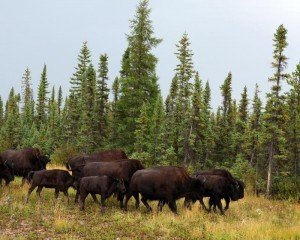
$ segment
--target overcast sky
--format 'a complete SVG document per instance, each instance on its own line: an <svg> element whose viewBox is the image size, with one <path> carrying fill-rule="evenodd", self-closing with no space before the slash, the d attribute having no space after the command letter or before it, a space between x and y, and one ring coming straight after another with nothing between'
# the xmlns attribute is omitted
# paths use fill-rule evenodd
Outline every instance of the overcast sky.
<svg viewBox="0 0 300 240"><path fill-rule="evenodd" d="M151 16L156 37L164 39L154 52L159 59L157 70L160 85L164 98L167 94L177 61L174 53L176 49L175 45L186 30L190 38L195 68L199 72L203 81L209 80L212 90L212 104L214 108L221 103L220 86L230 70L233 76L233 96L239 100L242 89L246 85L252 98L255 83L259 83L262 98L271 87L267 80L272 73L270 64L272 60L273 42L273 35L277 27L282 23L288 30L287 40L289 44L286 53L289 59L288 72L293 71L300 60L300 0L294 0L184 0L150 0ZM26 66L30 68L32 75L32 82L36 97L37 88L43 64L47 64L48 72L48 78L51 87L62 85L65 95L69 89L69 80L74 70L82 43L86 40L91 51L95 67L101 53L107 53L109 57L109 70L110 84L119 71L121 57L127 45L125 33L129 33L129 19L133 18L138 1L128 0L111 0L107 1L93 0L18 0L0 0L0 94L5 100L12 85L20 92L21 78Z"/></svg>

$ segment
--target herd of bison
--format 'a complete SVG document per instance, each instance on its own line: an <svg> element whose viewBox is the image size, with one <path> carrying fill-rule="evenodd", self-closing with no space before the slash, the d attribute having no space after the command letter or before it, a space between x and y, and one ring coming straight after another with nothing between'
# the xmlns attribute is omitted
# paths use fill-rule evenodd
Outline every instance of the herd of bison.
<svg viewBox="0 0 300 240"><path fill-rule="evenodd" d="M171 166L158 166L150 168L145 168L140 160L132 159L128 159L124 151L120 150L113 150L96 153L77 156L69 158L66 164L67 170L56 169L46 170L46 165L51 161L48 157L41 154L40 150L36 148L27 148L22 150L9 150L5 151L0 154L0 181L4 180L7 185L14 180L14 176L18 176L22 177L22 186L26 179L29 183L29 188L26 202L28 202L30 195L36 187L39 198L43 187L55 189L55 199L58 198L59 192L63 192L69 202L68 189L70 186L76 190L75 202L79 202L80 209L84 211L85 199L90 193L93 198L95 203L99 203L96 195L101 194L101 213L105 211L105 200L112 195L116 196L120 204L121 209L127 210L129 200L133 196L135 200L135 207L138 208L140 203L139 196L141 196L141 201L146 207L148 211L152 211L152 207L148 204L148 200L158 200L158 211L162 211L163 206L167 204L173 213L177 213L176 200L185 197L184 206L191 209L191 204L199 200L204 209L208 211L218 208L222 215L229 207L230 200L235 201L244 197L244 183L240 180L233 177L229 171L221 169L215 169L197 172L191 177L183 167ZM203 201L203 197L209 197L209 207L207 208ZM221 199L225 199L226 205L223 210Z"/></svg>

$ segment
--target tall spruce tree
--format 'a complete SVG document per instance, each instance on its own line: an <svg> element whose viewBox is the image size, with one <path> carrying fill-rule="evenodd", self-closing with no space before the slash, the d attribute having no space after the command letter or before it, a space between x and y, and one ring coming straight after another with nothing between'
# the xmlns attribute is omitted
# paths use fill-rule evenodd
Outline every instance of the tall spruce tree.
<svg viewBox="0 0 300 240"><path fill-rule="evenodd" d="M228 75L221 87L221 91L223 99L223 102L221 110L219 114L217 114L218 119L215 123L220 125L216 127L218 128L217 132L215 150L215 159L214 159L217 164L223 165L229 167L231 166L235 158L234 135L235 131L234 127L236 115L236 110L235 101L232 100L232 89L231 85L232 81L232 74L228 72Z"/></svg>
<svg viewBox="0 0 300 240"><path fill-rule="evenodd" d="M146 103L152 106L154 105L160 91L158 85L156 71L157 58L153 55L152 51L162 40L155 38L151 21L149 17L151 9L148 6L148 1L145 0L140 2L137 8L135 17L130 23L131 32L127 35L129 56L129 58L125 52L123 59L126 58L129 64L123 62L122 67L129 65L129 69L126 68L126 74L123 73L120 75L125 76L120 78L120 97L116 105L115 118L116 116L116 126L118 138L118 145L124 147L128 153L132 153L134 149L134 143L135 141L134 134L137 124L137 120L141 113L141 108L145 102ZM148 117L151 118L153 112L152 107L149 107Z"/></svg>
<svg viewBox="0 0 300 240"><path fill-rule="evenodd" d="M73 92L76 97L81 96L82 86L82 77L88 68L91 62L91 54L89 49L87 45L87 41L86 40L83 44L79 54L77 58L78 62L76 67L75 68L75 72L71 78L70 82L71 86L71 87L70 91Z"/></svg>
<svg viewBox="0 0 300 240"><path fill-rule="evenodd" d="M271 88L271 92L267 94L267 101L264 118L265 122L265 141L268 151L267 155L268 161L267 186L266 196L270 199L272 192L272 179L274 172L274 167L276 167L276 175L279 176L279 168L282 163L286 161L285 142L283 130L284 120L284 97L281 92L281 86L282 82L286 79L288 75L284 71L287 65L287 58L284 54L284 51L288 44L286 40L287 30L281 24L276 31L274 35L274 46L272 67L275 71L272 77L268 80L274 84Z"/></svg>
<svg viewBox="0 0 300 240"><path fill-rule="evenodd" d="M188 36L185 32L181 39L177 45L176 44L177 49L176 56L179 62L175 69L176 75L178 79L178 97L176 103L176 108L178 119L179 124L178 129L179 136L178 141L179 146L178 153L179 158L183 160L184 164L191 164L192 152L189 142L190 142L191 132L192 128L190 120L191 112L191 107L192 85L191 80L194 74L193 64L192 59L193 53L190 48L190 44Z"/></svg>
<svg viewBox="0 0 300 240"><path fill-rule="evenodd" d="M109 98L108 77L108 58L107 54L100 55L100 56L98 68L97 91L97 95L96 93L97 98L96 102L97 114L98 129L97 130L98 138L98 142L100 146L104 146L107 144L108 136L108 127L109 121L108 123L109 107L110 109L109 102Z"/></svg>
<svg viewBox="0 0 300 240"><path fill-rule="evenodd" d="M196 160L201 160L203 159L199 159L203 156L203 142L204 138L203 134L205 126L204 127L203 96L203 89L201 80L198 72L196 72L195 77L194 90L192 96L191 118L191 134L189 140L189 144L191 148L191 159L194 164L196 163ZM201 163L203 164L203 160Z"/></svg>
<svg viewBox="0 0 300 240"><path fill-rule="evenodd" d="M47 115L47 107L48 99L47 95L48 93L47 89L49 84L47 78L47 70L46 65L44 65L43 70L41 76L40 82L38 88L38 95L36 109L36 123L38 127L38 128L43 124L45 124Z"/></svg>

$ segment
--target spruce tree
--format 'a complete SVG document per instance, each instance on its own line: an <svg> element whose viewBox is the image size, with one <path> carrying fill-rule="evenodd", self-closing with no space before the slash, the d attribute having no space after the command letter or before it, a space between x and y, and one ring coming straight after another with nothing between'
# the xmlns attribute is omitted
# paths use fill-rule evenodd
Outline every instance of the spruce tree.
<svg viewBox="0 0 300 240"><path fill-rule="evenodd" d="M9 94L9 97L6 104L6 119L4 124L1 130L1 138L3 149L16 148L20 146L21 140L21 123L19 109L20 96L19 94L15 94L14 88L12 88Z"/></svg>
<svg viewBox="0 0 300 240"><path fill-rule="evenodd" d="M108 82L108 56L105 54L101 55L100 56L98 69L97 90L97 98L96 102L97 114L98 129L97 130L98 138L99 138L98 142L100 146L104 146L107 142L108 138L108 125L109 103L109 90L107 82Z"/></svg>
<svg viewBox="0 0 300 240"><path fill-rule="evenodd" d="M199 161L203 154L202 152L204 151L203 147L203 143L204 135L203 137L204 128L207 126L204 126L203 98L203 94L202 83L200 79L199 74L197 71L195 77L194 89L192 97L191 119L191 133L189 141L189 144L192 150L191 160L192 160L194 164L197 159Z"/></svg>
<svg viewBox="0 0 300 240"><path fill-rule="evenodd" d="M248 160L250 164L255 170L255 191L257 194L259 187L259 179L262 175L263 161L259 160L263 157L262 154L263 150L262 145L262 139L263 135L262 130L263 125L262 118L262 102L259 96L259 89L257 84L256 84L254 97L252 101L252 112L249 118L249 123L246 129L245 134L245 138L246 140L243 147L245 151L245 156Z"/></svg>
<svg viewBox="0 0 300 240"><path fill-rule="evenodd" d="M48 103L48 99L47 94L48 94L47 89L49 84L47 78L47 70L46 65L44 65L43 70L41 76L40 82L38 88L38 96L37 101L36 112L37 116L36 117L36 121L38 128L43 124L46 122L47 112L46 104Z"/></svg>
<svg viewBox="0 0 300 240"><path fill-rule="evenodd" d="M57 103L58 107L58 111L59 115L61 114L62 102L63 101L62 90L61 86L59 87L58 96Z"/></svg>
<svg viewBox="0 0 300 240"><path fill-rule="evenodd" d="M276 167L276 175L279 176L279 166L286 161L285 145L285 141L283 133L284 117L283 109L284 107L284 97L281 92L281 86L282 82L287 78L287 74L284 71L287 65L287 58L284 54L284 51L288 44L286 40L287 31L281 24L276 31L274 35L274 47L272 67L275 71L272 77L268 80L274 84L271 88L271 92L267 94L267 102L266 106L264 119L265 123L265 141L268 151L267 155L268 161L267 186L267 190L266 194L269 199L272 193L272 179L274 172L274 167Z"/></svg>
<svg viewBox="0 0 300 240"><path fill-rule="evenodd" d="M241 95L241 98L238 109L238 114L236 130L236 154L240 154L241 156L245 157L245 149L243 149L243 146L245 142L245 131L247 127L248 115L248 101L249 103L248 97L247 90L246 86L245 86Z"/></svg>
<svg viewBox="0 0 300 240"><path fill-rule="evenodd" d="M90 64L86 72L84 73L82 81L82 88L81 92L82 96L79 109L80 109L80 116L78 126L79 126L77 140L77 144L78 150L85 152L90 152L95 150L95 145L96 127L94 123L96 118L95 113L95 107L96 85L96 73L92 64Z"/></svg>
<svg viewBox="0 0 300 240"><path fill-rule="evenodd" d="M236 116L236 103L232 99L232 90L231 85L232 79L232 75L230 72L221 87L221 90L223 101L222 107L217 115L218 119L216 122L217 126L217 132L215 150L215 162L218 164L229 167L234 163L232 162L235 158L235 148L234 143L235 145L234 137L235 131L234 127Z"/></svg>
<svg viewBox="0 0 300 240"><path fill-rule="evenodd" d="M294 192L296 192L296 189L299 184L299 180L298 175L299 177L300 151L300 63L298 63L295 71L291 75L288 80L288 82L291 88L287 95L287 104L288 106L286 130L287 150L287 159L289 159L289 163L287 164L288 170L293 179L293 184L295 187ZM291 193L287 195L292 195Z"/></svg>
<svg viewBox="0 0 300 240"><path fill-rule="evenodd" d="M75 68L75 72L71 78L70 82L71 86L71 87L70 91L73 92L76 97L81 96L82 86L82 77L83 75L86 71L91 62L91 54L89 49L87 45L87 41L86 40L83 44L79 54L77 58L78 62L76 67Z"/></svg>
<svg viewBox="0 0 300 240"><path fill-rule="evenodd" d="M185 32L177 45L177 49L176 56L179 62L175 69L176 75L178 79L178 97L176 103L176 108L178 119L175 120L179 122L178 131L179 135L178 142L179 146L178 153L179 158L184 160L184 164L190 164L192 156L192 152L191 148L189 144L192 128L190 120L191 110L191 97L192 85L191 80L194 74L193 64L192 59L193 54L190 48L190 44L188 36Z"/></svg>
<svg viewBox="0 0 300 240"><path fill-rule="evenodd" d="M209 84L207 80L203 94L203 109L202 113L203 119L203 130L202 137L203 135L202 143L203 141L202 148L202 156L200 156L200 159L205 167L209 167L209 161L212 160L212 155L214 147L214 141L213 124L212 120L213 118L211 115L211 108L210 104L211 98L211 90Z"/></svg>
<svg viewBox="0 0 300 240"><path fill-rule="evenodd" d="M116 126L118 138L117 141L119 146L123 146L128 153L132 153L134 149L134 135L137 125L137 120L141 113L141 108L144 103L151 105L150 110L152 109L157 97L160 92L157 81L156 70L157 58L153 55L152 50L159 44L161 40L154 37L152 23L149 17L151 9L148 6L148 1L145 0L140 2L137 8L135 18L130 21L130 26L131 32L127 35L129 58L125 52L123 59L126 58L129 63L122 62L122 69L126 64L126 71L121 73L122 77L120 79L120 97L116 105L115 115L116 119ZM149 117L150 119L154 111L149 111ZM129 69L127 69L128 64L129 65Z"/></svg>

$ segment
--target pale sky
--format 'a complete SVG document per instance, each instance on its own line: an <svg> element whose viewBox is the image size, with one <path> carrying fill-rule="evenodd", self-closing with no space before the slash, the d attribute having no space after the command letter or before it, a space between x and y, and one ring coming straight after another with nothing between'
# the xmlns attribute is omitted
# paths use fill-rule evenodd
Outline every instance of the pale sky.
<svg viewBox="0 0 300 240"><path fill-rule="evenodd" d="M203 81L209 80L212 90L212 104L214 108L221 103L220 87L230 70L233 76L233 97L239 100L242 89L246 85L252 98L255 83L259 84L262 98L270 88L267 78L273 74L270 65L272 60L273 42L273 35L277 27L282 23L288 30L287 40L289 44L286 54L289 59L288 64L288 72L293 71L300 60L300 0L194 0L150 0L151 16L156 37L164 39L154 52L159 59L157 67L157 72L162 93L165 99L167 94L177 61L174 53L176 49L175 45L186 30L190 38L195 69L199 72ZM0 0L0 94L6 101L10 87L14 86L16 90L20 91L22 74L27 66L31 69L35 98L43 64L47 64L50 87L62 85L64 95L69 91L69 81L77 62L77 56L84 40L87 41L93 57L93 64L97 67L99 55L106 52L109 57L109 69L110 85L119 71L121 58L127 44L125 33L129 33L129 19L133 18L138 1L128 0L111 0L107 1L93 0Z"/></svg>

